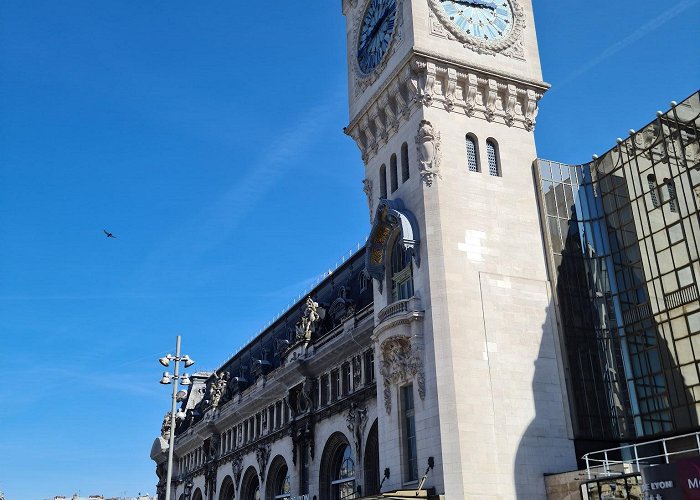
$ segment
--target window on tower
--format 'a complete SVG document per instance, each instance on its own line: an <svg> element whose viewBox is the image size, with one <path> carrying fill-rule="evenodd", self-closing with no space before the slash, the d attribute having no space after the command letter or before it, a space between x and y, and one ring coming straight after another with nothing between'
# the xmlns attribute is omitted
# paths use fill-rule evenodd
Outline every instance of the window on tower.
<svg viewBox="0 0 700 500"><path fill-rule="evenodd" d="M472 172L480 172L478 153L478 149L476 137L472 134L467 134L465 140L466 146L467 162L468 170Z"/></svg>
<svg viewBox="0 0 700 500"><path fill-rule="evenodd" d="M393 194L398 188L398 181L397 162L397 158L396 154L392 154L390 161L390 171L391 191Z"/></svg>
<svg viewBox="0 0 700 500"><path fill-rule="evenodd" d="M380 170L380 175L379 173L380 179L379 178L380 183L380 197L385 199L387 196L386 170L386 165L381 165Z"/></svg>
<svg viewBox="0 0 700 500"><path fill-rule="evenodd" d="M413 295L412 266L410 254L406 252L400 235L395 238L391 252L391 281L392 297L393 301L405 300L411 298Z"/></svg>
<svg viewBox="0 0 700 500"><path fill-rule="evenodd" d="M493 176L501 176L501 170L499 154L498 145L494 139L489 138L486 142L487 150L487 155L489 170L489 174Z"/></svg>
<svg viewBox="0 0 700 500"><path fill-rule="evenodd" d="M408 148L407 143L403 142L401 149L401 155L402 177L402 182L406 182L410 176L409 165L408 152Z"/></svg>

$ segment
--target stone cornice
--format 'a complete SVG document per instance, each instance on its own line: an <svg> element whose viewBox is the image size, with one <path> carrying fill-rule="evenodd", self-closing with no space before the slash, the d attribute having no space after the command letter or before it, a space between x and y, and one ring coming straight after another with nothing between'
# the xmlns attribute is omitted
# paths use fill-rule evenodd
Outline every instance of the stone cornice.
<svg viewBox="0 0 700 500"><path fill-rule="evenodd" d="M365 163L375 155L380 147L388 142L402 124L410 118L419 108L437 107L452 112L531 131L534 127L537 111L537 102L549 87L548 83L528 79L505 72L496 72L492 69L475 65L462 65L447 61L437 55L424 52L415 52L408 55L385 80L374 96L353 119L344 131L356 141Z"/></svg>

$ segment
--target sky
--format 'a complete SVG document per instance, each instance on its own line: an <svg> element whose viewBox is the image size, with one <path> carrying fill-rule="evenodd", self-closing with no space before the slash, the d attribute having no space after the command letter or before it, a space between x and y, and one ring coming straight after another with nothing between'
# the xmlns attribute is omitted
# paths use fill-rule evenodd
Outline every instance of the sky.
<svg viewBox="0 0 700 500"><path fill-rule="evenodd" d="M6 379L0 386L0 488L9 500L41 499L74 493L112 496L154 492L157 479L148 453L170 403L170 388L158 384L162 370L156 359L174 351L175 335L182 335L183 352L195 359L197 370L214 370L367 238L369 227L360 151L341 130L348 123L344 17L338 0L260 3L120 0L72 0L68 1L4 0L0 5L0 363ZM567 163L582 163L612 147L630 128L639 129L673 100L680 101L699 88L700 0L533 0L544 79L553 86L540 103L536 137L539 156ZM102 230L112 231L117 239L107 239Z"/></svg>

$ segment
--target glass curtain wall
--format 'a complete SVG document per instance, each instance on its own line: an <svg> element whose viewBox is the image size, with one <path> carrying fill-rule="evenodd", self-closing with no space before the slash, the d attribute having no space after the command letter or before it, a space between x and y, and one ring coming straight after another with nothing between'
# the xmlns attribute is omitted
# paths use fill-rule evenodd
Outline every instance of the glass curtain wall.
<svg viewBox="0 0 700 500"><path fill-rule="evenodd" d="M556 291L555 298L566 351L566 367L573 408L575 430L578 438L619 441L696 430L700 408L700 308L698 288L700 273L700 145L698 141L700 95L696 93L623 141L602 156L585 165L571 166L544 160L536 161L544 236L548 246L550 276Z"/></svg>

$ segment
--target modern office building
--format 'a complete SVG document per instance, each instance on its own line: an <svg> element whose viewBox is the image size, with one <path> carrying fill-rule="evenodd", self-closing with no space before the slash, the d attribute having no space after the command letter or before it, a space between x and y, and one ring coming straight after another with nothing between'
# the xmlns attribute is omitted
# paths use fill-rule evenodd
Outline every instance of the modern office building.
<svg viewBox="0 0 700 500"><path fill-rule="evenodd" d="M571 166L538 159L534 168L539 187L543 234L547 244L549 274L553 285L565 355L564 364L570 397L577 458L592 451L623 446L609 458L634 462L633 450L626 445L656 441L644 447L644 454L663 456L678 450L698 449L698 413L700 409L700 306L698 290L700 247L700 140L700 94L694 94L637 131L630 130L630 135L605 154L584 165Z"/></svg>
<svg viewBox="0 0 700 500"><path fill-rule="evenodd" d="M619 277L614 286L604 282L626 240L613 241L609 231L592 249L569 234L570 227L580 228L574 196L586 182L583 166L553 176L552 162L539 162L543 174L539 186L533 184L534 130L538 101L548 87L541 75L531 1L342 0L348 39L349 125L344 129L360 148L372 225L365 249L348 260L244 348L212 373L198 373L181 403L185 417L176 424L172 494L178 500L304 498L310 500L357 498L546 499L544 475L577 469L575 438L580 450L632 436L695 423L687 406L670 400L667 414L659 405L660 391L652 368L629 380L608 368L653 362L650 346L611 333L611 324L627 315L646 325L656 310L649 300L645 310L621 295L632 293ZM616 224L636 219L631 207L623 208L624 177L612 174L604 186L613 194L590 210L615 212ZM169 426L166 422L150 453L157 465L159 499L165 494ZM675 296L669 288L654 297L684 307L690 304L687 271L678 271ZM621 265L633 283L666 283L669 270L639 275L626 262ZM607 175L620 162L607 154L597 164ZM676 201L684 188L675 173L659 170L656 176L677 182ZM584 255L568 261L570 238ZM589 258L589 252L608 252L611 262ZM542 237L541 220L559 231ZM586 383L576 382L579 370Z"/></svg>

